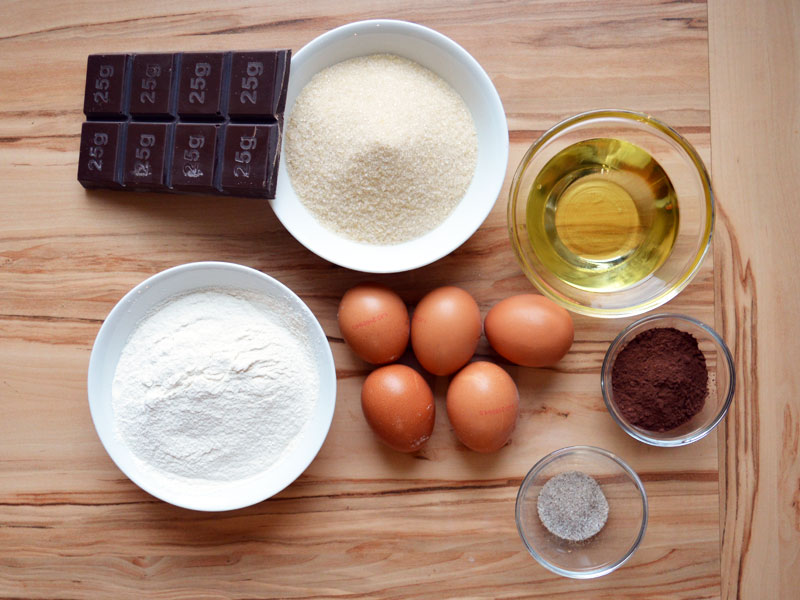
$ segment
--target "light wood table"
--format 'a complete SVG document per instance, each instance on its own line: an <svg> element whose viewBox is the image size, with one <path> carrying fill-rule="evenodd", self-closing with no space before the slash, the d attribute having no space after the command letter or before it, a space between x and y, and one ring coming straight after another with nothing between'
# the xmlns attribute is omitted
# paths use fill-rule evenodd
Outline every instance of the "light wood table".
<svg viewBox="0 0 800 600"><path fill-rule="evenodd" d="M798 354L797 213L800 6L795 2L731 0L693 1L484 2L455 7L443 2L192 2L5 2L0 23L0 598L414 598L473 597L510 598L796 598L800 560ZM691 285L666 307L716 325L736 354L740 385L732 412L719 433L685 449L656 449L634 442L619 430L604 409L599 388L599 367L608 343L629 320L609 321L576 317L576 345L555 369L524 369L505 364L521 389L522 415L511 445L491 456L475 455L458 444L442 408L447 379L434 380L438 409L435 436L416 457L397 454L376 443L361 414L358 391L369 369L343 344L335 320L340 294L365 276L330 265L302 248L281 226L264 201L84 191L75 178L87 53L283 47L297 50L318 34L347 22L374 17L401 18L431 26L463 45L485 67L502 97L509 122L511 149L505 189L483 227L455 253L424 269L376 278L398 290L410 305L438 284L460 284L476 297L484 314L498 299L531 289L514 260L505 229L505 202L510 176L528 145L556 120L593 107L620 107L645 111L677 127L712 165L718 199L715 251ZM315 312L331 341L339 380L336 414L326 444L304 475L282 493L249 509L219 514L194 513L157 501L130 482L110 461L93 430L86 395L86 372L93 339L110 308L137 282L169 266L199 260L228 260L264 270L294 289ZM531 465L552 449L580 442L605 447L624 457L644 478L652 515L643 546L621 570L595 581L561 579L539 566L525 551L514 527L514 496ZM498 361L483 339L478 354Z"/></svg>

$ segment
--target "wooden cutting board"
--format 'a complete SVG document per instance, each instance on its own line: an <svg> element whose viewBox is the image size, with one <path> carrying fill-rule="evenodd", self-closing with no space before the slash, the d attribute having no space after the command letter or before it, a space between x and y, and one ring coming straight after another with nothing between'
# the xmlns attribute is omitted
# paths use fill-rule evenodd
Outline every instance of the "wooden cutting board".
<svg viewBox="0 0 800 600"><path fill-rule="evenodd" d="M459 284L475 296L483 313L503 297L532 290L514 261L505 223L508 183L525 150L545 129L564 117L593 108L626 108L647 112L672 125L710 159L707 9L703 1L486 2L455 8L443 2L260 3L195 1L181 2L92 3L80 6L64 1L14 4L0 27L0 490L0 597L49 598L174 598L493 597L699 598L720 595L720 507L717 439L713 435L685 449L657 449L635 442L619 429L604 409L599 384L600 365L608 344L631 319L600 320L577 316L574 348L555 369L526 369L505 364L482 339L478 355L502 363L516 380L521 394L521 417L511 445L494 455L476 455L457 443L442 406L448 379L434 380L438 411L434 436L419 455L400 455L377 443L360 413L360 385L370 369L343 344L336 322L336 306L343 292L366 276L328 264L293 240L263 201L84 191L75 179L86 55L93 52L158 51L301 46L332 27L370 17L402 18L430 26L460 43L481 63L497 87L508 117L511 144L506 183L494 209L480 230L451 256L409 273L368 277L394 287L410 306L436 285ZM250 508L224 514L203 514L172 507L142 492L115 467L94 433L86 396L86 372L93 339L110 308L135 284L166 267L199 260L231 261L260 269L291 287L318 316L333 349L339 382L336 412L327 442L304 476L278 496ZM525 551L514 526L514 499L523 475L545 453L572 444L597 445L619 454L639 472L650 498L650 522L642 547L621 570L598 580L581 582L557 577L539 566ZM714 263L710 256L692 284L665 308L714 324Z"/></svg>

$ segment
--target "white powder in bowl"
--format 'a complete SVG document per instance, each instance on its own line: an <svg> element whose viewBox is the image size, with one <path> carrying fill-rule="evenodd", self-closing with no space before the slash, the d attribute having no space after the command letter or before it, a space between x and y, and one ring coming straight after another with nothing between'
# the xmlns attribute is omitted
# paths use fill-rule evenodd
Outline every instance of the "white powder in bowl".
<svg viewBox="0 0 800 600"><path fill-rule="evenodd" d="M223 289L204 289L171 298L149 312L134 330L123 349L112 384L112 404L117 434L133 452L144 469L175 482L190 480L192 484L212 484L248 478L264 471L289 451L313 412L319 393L319 378L302 330L289 319L281 319L279 307L271 306L263 296Z"/></svg>
<svg viewBox="0 0 800 600"><path fill-rule="evenodd" d="M376 54L347 60L327 68L315 75L296 98L285 133L286 160L293 188L303 203L324 226L348 238L374 244L392 244L419 237L443 222L465 194L476 167L478 150L476 129L470 113L460 95L440 77L415 62L391 54Z"/></svg>

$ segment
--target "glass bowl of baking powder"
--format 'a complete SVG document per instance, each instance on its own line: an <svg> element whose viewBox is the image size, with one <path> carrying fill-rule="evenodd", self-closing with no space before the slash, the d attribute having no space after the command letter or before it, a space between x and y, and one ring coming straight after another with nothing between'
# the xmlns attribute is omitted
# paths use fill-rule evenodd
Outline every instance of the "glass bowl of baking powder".
<svg viewBox="0 0 800 600"><path fill-rule="evenodd" d="M233 263L201 262L177 266L152 276L129 291L111 311L95 339L88 371L88 395L92 418L101 442L116 465L139 487L166 502L193 510L220 511L246 507L275 495L299 477L316 456L326 438L334 412L336 388L335 365L325 333L309 308L289 288L260 271Z"/></svg>
<svg viewBox="0 0 800 600"><path fill-rule="evenodd" d="M648 502L643 484L634 470L618 456L604 449L588 446L573 446L554 451L537 462L524 478L518 492L515 510L517 529L529 553L544 567L561 576L577 579L588 579L607 575L622 566L635 552L644 538L648 520Z"/></svg>

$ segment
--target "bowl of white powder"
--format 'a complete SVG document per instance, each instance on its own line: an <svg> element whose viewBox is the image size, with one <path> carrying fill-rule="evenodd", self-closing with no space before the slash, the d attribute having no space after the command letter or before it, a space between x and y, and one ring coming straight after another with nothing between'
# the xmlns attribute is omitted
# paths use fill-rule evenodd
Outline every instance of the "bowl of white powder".
<svg viewBox="0 0 800 600"><path fill-rule="evenodd" d="M231 263L201 262L174 267L153 276L136 286L114 307L100 329L92 351L88 374L88 395L92 417L99 436L110 457L129 478L147 492L171 504L196 510L219 511L250 506L279 492L301 475L318 453L327 435L335 407L336 377L331 350L319 322L301 299L280 282L257 270Z"/></svg>
<svg viewBox="0 0 800 600"><path fill-rule="evenodd" d="M479 228L494 206L503 184L508 160L508 128L502 103L490 78L475 59L454 41L424 26L395 20L371 20L344 25L315 38L293 56L287 98L284 135L276 197L271 203L276 214L288 231L312 252L340 266L371 273L401 272L423 266L451 253Z"/></svg>
<svg viewBox="0 0 800 600"><path fill-rule="evenodd" d="M517 529L527 550L543 567L561 576L577 579L591 579L609 574L627 562L640 546L646 531L649 511L646 491L637 473L621 458L604 449L587 446L573 446L554 451L537 462L523 479L518 492L515 509Z"/></svg>

